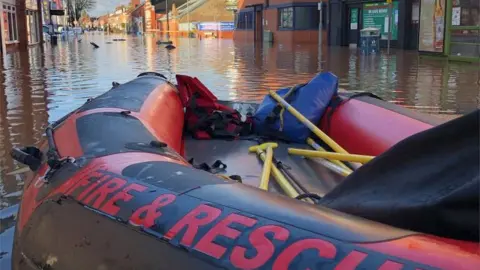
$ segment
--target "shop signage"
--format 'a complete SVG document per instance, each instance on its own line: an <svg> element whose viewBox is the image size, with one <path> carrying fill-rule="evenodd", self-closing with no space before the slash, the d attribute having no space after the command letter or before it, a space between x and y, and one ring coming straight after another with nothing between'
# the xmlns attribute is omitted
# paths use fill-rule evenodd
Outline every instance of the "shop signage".
<svg viewBox="0 0 480 270"><path fill-rule="evenodd" d="M353 30L357 30L358 28L358 10L357 8L353 8L352 7L351 12L350 29Z"/></svg>
<svg viewBox="0 0 480 270"><path fill-rule="evenodd" d="M61 10L63 9L63 5L62 0L51 0L51 10Z"/></svg>
<svg viewBox="0 0 480 270"><path fill-rule="evenodd" d="M47 25L51 23L50 18L50 1L48 0L43 0L42 3L42 10L43 24Z"/></svg>
<svg viewBox="0 0 480 270"><path fill-rule="evenodd" d="M385 2L386 3L372 3L364 4L363 9L363 28L376 28L380 29L381 39L388 39L389 21L389 4ZM394 1L392 5L392 17L393 15L391 34L391 40L397 40L398 32L398 1Z"/></svg>
<svg viewBox="0 0 480 270"><path fill-rule="evenodd" d="M204 22L198 24L198 30L203 31L233 31L234 29L234 22Z"/></svg>
<svg viewBox="0 0 480 270"><path fill-rule="evenodd" d="M37 5L37 1L35 0L26 0L26 9L33 10L38 10Z"/></svg>
<svg viewBox="0 0 480 270"><path fill-rule="evenodd" d="M419 50L422 51L442 53L443 51L444 40L445 10L445 0L421 0L419 35Z"/></svg>
<svg viewBox="0 0 480 270"><path fill-rule="evenodd" d="M180 23L179 26L179 30L182 31L194 31L198 28L196 28L196 24L192 23Z"/></svg>
<svg viewBox="0 0 480 270"><path fill-rule="evenodd" d="M453 7L452 10L452 25L455 26L459 26L461 23L461 7Z"/></svg>
<svg viewBox="0 0 480 270"><path fill-rule="evenodd" d="M225 0L226 11L227 10L232 10L230 11L237 10L238 4L238 0Z"/></svg>

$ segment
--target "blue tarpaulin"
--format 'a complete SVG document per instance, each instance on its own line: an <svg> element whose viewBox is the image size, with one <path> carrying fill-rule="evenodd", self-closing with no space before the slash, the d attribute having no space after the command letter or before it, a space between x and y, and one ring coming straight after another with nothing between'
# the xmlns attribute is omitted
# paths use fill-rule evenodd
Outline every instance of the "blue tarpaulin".
<svg viewBox="0 0 480 270"><path fill-rule="evenodd" d="M338 79L333 73L325 72L318 75L304 86L296 90L294 94L287 99L291 105L309 120L317 125L331 100L331 98L337 93L338 87ZM269 124L265 120L273 110L278 103L268 95L265 98L259 107L254 117L254 123L255 129L258 133L271 136L273 134L293 142L304 142L310 134L310 130L302 123L298 121L295 117L285 110L283 114L283 129L280 128L280 118L276 119L275 122ZM287 88L276 91L282 98L290 89Z"/></svg>

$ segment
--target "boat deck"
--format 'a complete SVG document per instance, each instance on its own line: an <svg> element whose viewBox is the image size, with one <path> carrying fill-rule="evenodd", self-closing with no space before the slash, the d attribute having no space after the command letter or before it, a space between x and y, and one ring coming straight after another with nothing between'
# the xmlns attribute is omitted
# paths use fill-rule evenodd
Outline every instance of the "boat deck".
<svg viewBox="0 0 480 270"><path fill-rule="evenodd" d="M227 168L220 174L231 175L239 175L242 179L242 183L258 187L259 185L263 167L263 163L256 153L249 153L248 147L259 144L257 141L251 140L196 140L187 135L185 138L185 156L189 159L193 158L195 164L206 163L210 165L219 160L226 164ZM288 168L289 173L311 193L315 193L322 196L330 191L345 178L328 169L313 159L308 159L297 156L290 156L286 150L290 147L312 149L306 144L289 144L282 142L277 142L279 147L274 149L274 157ZM249 113L253 114L256 110L259 104L251 103L222 101L222 103L235 109L245 116ZM283 192L272 176L269 183L269 191L283 194Z"/></svg>
<svg viewBox="0 0 480 270"><path fill-rule="evenodd" d="M246 140L225 141L227 140L197 140L189 138L185 140L185 154L188 159L194 158L195 164L204 163L211 165L218 159L227 165L225 171L219 173L227 175L238 175L242 177L242 183L259 187L263 166L263 161L261 161L256 153L249 153L248 147L258 144L254 141ZM289 155L287 151L287 147L307 148L307 145L279 143L279 147L274 150L274 157L288 167L291 174L310 192L323 196L331 190L342 181L345 177L336 174L314 160ZM272 176L269 185L269 191L279 193L283 193Z"/></svg>

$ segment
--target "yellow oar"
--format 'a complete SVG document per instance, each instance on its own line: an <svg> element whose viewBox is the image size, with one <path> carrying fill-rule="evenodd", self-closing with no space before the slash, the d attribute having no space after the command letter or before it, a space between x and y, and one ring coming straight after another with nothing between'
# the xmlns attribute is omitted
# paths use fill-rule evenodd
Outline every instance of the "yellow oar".
<svg viewBox="0 0 480 270"><path fill-rule="evenodd" d="M323 165L337 172L338 172L344 176L347 176L353 172L352 170L339 160L335 160L331 159L333 160L328 160L331 162L321 162ZM316 150L321 151L326 151L324 148L319 145L311 138L307 138L307 142L310 146ZM337 166L329 166L333 164L332 163Z"/></svg>
<svg viewBox="0 0 480 270"><path fill-rule="evenodd" d="M273 148L279 147L277 143L264 143L264 144L253 146L249 148L249 152L256 152L259 156L263 153L264 149L266 151L266 155L265 159L261 159L265 162L264 163L261 179L260 183L259 188L267 191L268 189L268 185L270 177L271 167L272 169L273 152Z"/></svg>
<svg viewBox="0 0 480 270"><path fill-rule="evenodd" d="M8 176L16 175L18 174L25 173L31 171L29 167L23 167L21 168L20 168L6 174Z"/></svg>
<svg viewBox="0 0 480 270"><path fill-rule="evenodd" d="M358 155L350 154L334 153L332 152L318 151L301 149L289 148L288 151L289 154L303 156L307 157L320 158L339 160L345 161L362 163L362 164L366 163L375 158L374 156Z"/></svg>
<svg viewBox="0 0 480 270"><path fill-rule="evenodd" d="M268 153L269 148L273 153L273 149L279 145L275 143L266 143L264 144L250 147L249 150L251 152L256 152L264 163L264 166L261 179L260 186L261 189L268 190L268 182L270 174L270 170L273 176L282 189L289 197L295 198L300 195L293 187L276 166L272 162L273 158L273 154L270 157ZM266 149L267 153L264 152L263 149Z"/></svg>
<svg viewBox="0 0 480 270"><path fill-rule="evenodd" d="M289 112L321 139L330 147L336 152L345 154L349 153L344 149L326 134L317 127L316 125L311 122L281 97L273 91L269 91L269 94L278 102L287 109L288 113Z"/></svg>

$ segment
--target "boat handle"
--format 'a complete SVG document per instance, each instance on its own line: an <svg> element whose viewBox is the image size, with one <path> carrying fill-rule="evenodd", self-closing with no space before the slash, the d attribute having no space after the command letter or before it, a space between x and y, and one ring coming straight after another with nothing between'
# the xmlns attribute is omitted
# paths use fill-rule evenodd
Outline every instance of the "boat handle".
<svg viewBox="0 0 480 270"><path fill-rule="evenodd" d="M142 72L144 73L140 73L137 77L145 76L150 75L157 76L162 78L166 80L167 80L167 77L160 73L154 72Z"/></svg>

